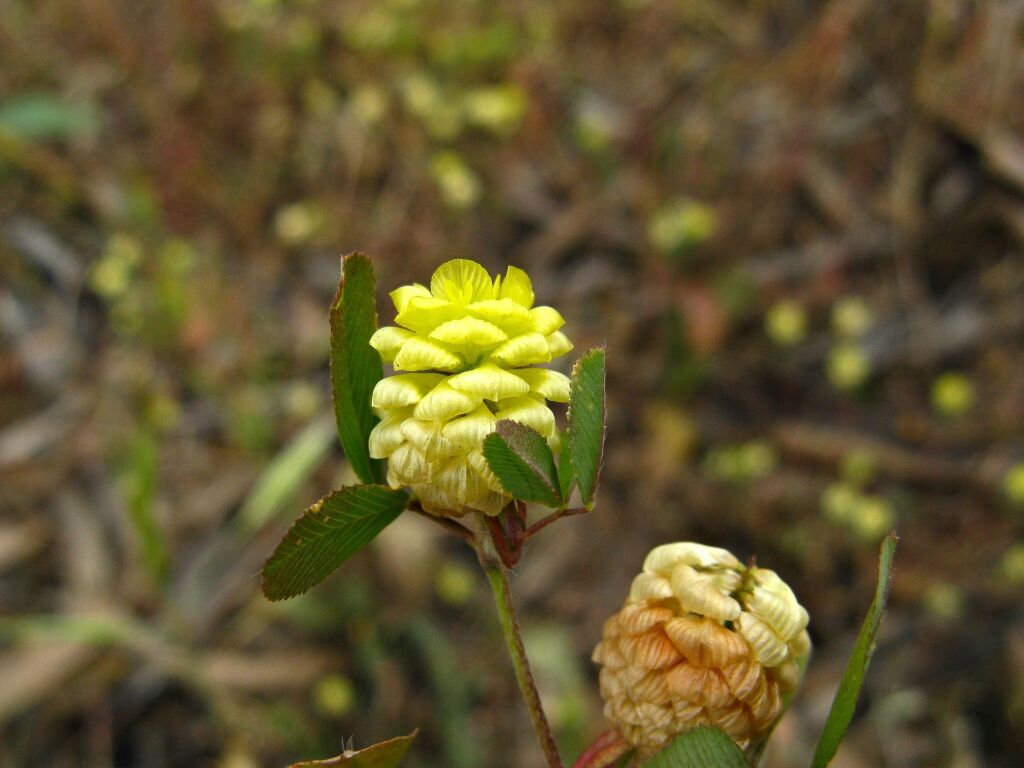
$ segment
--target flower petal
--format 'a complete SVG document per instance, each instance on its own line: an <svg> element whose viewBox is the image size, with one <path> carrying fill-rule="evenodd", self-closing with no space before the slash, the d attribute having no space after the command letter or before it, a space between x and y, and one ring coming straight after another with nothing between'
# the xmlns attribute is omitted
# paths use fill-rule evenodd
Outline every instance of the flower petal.
<svg viewBox="0 0 1024 768"><path fill-rule="evenodd" d="M465 365L462 359L444 345L418 336L411 335L404 343L393 362L394 368L398 370L418 371L435 370L450 372L459 370Z"/></svg>
<svg viewBox="0 0 1024 768"><path fill-rule="evenodd" d="M413 412L414 417L421 420L440 422L445 422L456 416L472 411L481 404L482 399L458 391L452 388L447 381L442 381L421 399Z"/></svg>
<svg viewBox="0 0 1024 768"><path fill-rule="evenodd" d="M692 542L678 542L659 546L650 551L643 564L643 571L669 574L680 562L696 567L709 568L715 566L722 566L738 569L742 568L742 564L727 550Z"/></svg>
<svg viewBox="0 0 1024 768"><path fill-rule="evenodd" d="M368 440L370 458L381 459L389 457L405 440L401 427L403 422L409 417L411 412L411 408L403 408L389 413L387 417L376 425L371 432Z"/></svg>
<svg viewBox="0 0 1024 768"><path fill-rule="evenodd" d="M488 490L486 493L466 505L471 508L492 516L498 515L509 501L509 497L493 490Z"/></svg>
<svg viewBox="0 0 1024 768"><path fill-rule="evenodd" d="M417 333L426 335L439 325L445 322L465 316L464 308L456 306L446 300L428 296L413 296L395 319L396 323Z"/></svg>
<svg viewBox="0 0 1024 768"><path fill-rule="evenodd" d="M468 451L480 447L484 438L495 430L496 418L486 406L482 405L469 414L453 420L444 425L442 434L461 450Z"/></svg>
<svg viewBox="0 0 1024 768"><path fill-rule="evenodd" d="M513 396L527 393L530 387L522 378L491 363L486 363L478 367L450 377L447 382L451 387L466 394L494 401Z"/></svg>
<svg viewBox="0 0 1024 768"><path fill-rule="evenodd" d="M530 427L545 437L551 437L555 431L555 417L551 410L542 400L530 395L524 395L503 400L498 403L498 409L495 415L497 419L509 419Z"/></svg>
<svg viewBox="0 0 1024 768"><path fill-rule="evenodd" d="M504 489L497 477L491 470L484 456L481 448L476 448L468 454L467 458L474 470L483 478L485 482L492 491L501 495L505 495Z"/></svg>
<svg viewBox="0 0 1024 768"><path fill-rule="evenodd" d="M672 570L670 581L673 592L684 610L721 620L735 620L741 612L741 607L738 601L728 595L715 580L715 574L698 572L693 567L681 562Z"/></svg>
<svg viewBox="0 0 1024 768"><path fill-rule="evenodd" d="M489 489L483 479L473 470L465 456L460 456L447 461L434 478L434 482L444 494L457 502L460 507L478 499L488 493Z"/></svg>
<svg viewBox="0 0 1024 768"><path fill-rule="evenodd" d="M434 461L451 456L457 451L451 440L442 434L442 425L438 423L423 421L413 418L405 420L401 426L401 431L404 437L429 461Z"/></svg>
<svg viewBox="0 0 1024 768"><path fill-rule="evenodd" d="M434 464L427 460L425 456L410 443L406 442L393 452L388 461L388 474L389 484L408 485L431 482L433 477Z"/></svg>
<svg viewBox="0 0 1024 768"><path fill-rule="evenodd" d="M371 402L372 407L387 409L399 408L410 405L414 405L422 399L430 390L444 379L444 375L437 373L408 373L384 378L379 381L373 391Z"/></svg>
<svg viewBox="0 0 1024 768"><path fill-rule="evenodd" d="M534 329L545 336L548 336L561 328L565 323L564 319L560 313L552 307L546 306L539 306L530 310L529 315L534 325Z"/></svg>
<svg viewBox="0 0 1024 768"><path fill-rule="evenodd" d="M414 335L411 331L393 326L386 326L380 328L374 333L369 342L370 346L379 352L383 361L389 363L393 361L404 343Z"/></svg>
<svg viewBox="0 0 1024 768"><path fill-rule="evenodd" d="M563 374L549 369L539 368L526 368L515 371L516 375L524 379L530 386L531 393L541 396L550 401L557 402L568 402L570 393L570 379Z"/></svg>
<svg viewBox="0 0 1024 768"><path fill-rule="evenodd" d="M770 626L752 614L744 611L740 613L735 622L736 629L747 641L750 645L758 662L767 667L774 667L784 662L788 655L788 647L775 633Z"/></svg>
<svg viewBox="0 0 1024 768"><path fill-rule="evenodd" d="M519 305L528 309L534 304L534 293L531 280L525 270L509 265L503 280L497 281L496 299L510 299Z"/></svg>
<svg viewBox="0 0 1024 768"><path fill-rule="evenodd" d="M560 331L557 331L547 336L546 340L548 344L551 359L557 358L573 349L573 345L566 335Z"/></svg>
<svg viewBox="0 0 1024 768"><path fill-rule="evenodd" d="M544 336L538 333L526 333L512 338L500 345L490 354L490 358L502 365L513 367L518 367L547 362L551 359L550 348Z"/></svg>
<svg viewBox="0 0 1024 768"><path fill-rule="evenodd" d="M527 309L514 301L507 299L491 299L474 302L466 307L471 315L495 324L511 336L533 330L533 322Z"/></svg>
<svg viewBox="0 0 1024 768"><path fill-rule="evenodd" d="M431 278L430 291L435 298L444 299L458 305L464 306L475 301L492 298L493 292L493 282L484 268L476 262L464 259L455 259L440 265Z"/></svg>
<svg viewBox="0 0 1024 768"><path fill-rule="evenodd" d="M454 345L473 345L479 347L487 347L496 345L508 339L508 334L500 328L489 322L472 317L465 317L460 319L446 322L440 325L429 334L431 339Z"/></svg>
<svg viewBox="0 0 1024 768"><path fill-rule="evenodd" d="M400 313L405 310L410 300L415 297L430 297L430 291L423 285L417 283L409 285L402 286L392 291L390 295L397 312Z"/></svg>

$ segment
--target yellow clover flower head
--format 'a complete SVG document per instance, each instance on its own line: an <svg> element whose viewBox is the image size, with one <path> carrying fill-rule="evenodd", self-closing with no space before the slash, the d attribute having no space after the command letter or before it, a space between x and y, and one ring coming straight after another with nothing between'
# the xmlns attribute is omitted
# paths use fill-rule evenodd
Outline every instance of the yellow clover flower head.
<svg viewBox="0 0 1024 768"><path fill-rule="evenodd" d="M509 266L505 275L492 279L479 263L458 258L438 267L428 287L418 284L402 286L390 294L396 309L395 326L381 327L369 342L398 373L380 380L372 394L372 405L382 419L369 436L370 456L388 460L388 483L394 487L411 486L425 509L435 514L458 515L477 510L496 515L510 499L488 467L482 453L482 441L502 418L526 424L553 442L556 437L555 418L546 401L568 402L569 379L556 371L534 367L567 353L573 346L560 330L565 320L551 307L535 305L531 280L523 270Z"/></svg>
<svg viewBox="0 0 1024 768"><path fill-rule="evenodd" d="M809 653L808 614L785 583L772 570L744 566L727 550L682 541L657 547L646 558L642 572L634 580L624 607L607 621L592 659L601 666L600 683L607 718L617 725L625 740L644 757L662 750L677 734L705 724L720 728L743 747L752 750L768 733L780 714L783 695L793 690L799 682L802 662Z"/></svg>

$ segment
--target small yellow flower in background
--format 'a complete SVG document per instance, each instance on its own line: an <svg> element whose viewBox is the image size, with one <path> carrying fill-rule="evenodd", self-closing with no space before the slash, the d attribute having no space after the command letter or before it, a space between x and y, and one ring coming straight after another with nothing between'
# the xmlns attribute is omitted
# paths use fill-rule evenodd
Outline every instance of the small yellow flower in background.
<svg viewBox="0 0 1024 768"><path fill-rule="evenodd" d="M453 208L462 209L471 207L479 201L481 194L481 183L479 178L471 168L467 166L459 154L453 151L443 151L435 154L431 161L431 172L445 203Z"/></svg>
<svg viewBox="0 0 1024 768"><path fill-rule="evenodd" d="M864 299L856 296L850 296L839 299L832 307L832 323L834 331L837 335L852 339L860 338L870 329L874 322L874 316L871 308Z"/></svg>
<svg viewBox="0 0 1024 768"><path fill-rule="evenodd" d="M774 304L769 310L765 318L765 325L766 331L772 341L781 346L789 347L800 343L806 336L808 322L806 312L800 303L792 300L783 300Z"/></svg>
<svg viewBox="0 0 1024 768"><path fill-rule="evenodd" d="M663 749L677 734L705 724L720 728L744 748L754 748L768 733L781 712L783 695L795 689L801 675L801 666L810 651L807 614L790 589L772 570L744 566L725 549L686 542L658 546L646 557L642 573L635 578L623 608L605 623L602 639L592 657L601 667L600 684L606 715L643 758Z"/></svg>
<svg viewBox="0 0 1024 768"><path fill-rule="evenodd" d="M860 388L871 374L871 361L864 349L857 344L843 342L833 348L829 353L826 366L829 380L836 389L844 391L851 391Z"/></svg>
<svg viewBox="0 0 1024 768"><path fill-rule="evenodd" d="M969 377L962 373L956 372L946 372L937 377L932 386L931 395L931 400L934 410L943 416L951 418L963 415L972 409L976 405L977 397L973 383Z"/></svg>
<svg viewBox="0 0 1024 768"><path fill-rule="evenodd" d="M388 483L394 487L411 486L425 509L439 515L462 515L473 509L496 515L510 500L482 457L482 442L500 419L510 419L531 427L553 443L556 439L555 418L546 401L568 402L570 381L563 374L535 366L566 354L573 346L560 330L564 318L552 307L534 306L533 285L525 272L513 266L493 280L479 263L462 259L446 262L435 271L429 287L417 284L400 287L390 294L397 311L396 326L380 327L369 343L400 373L380 380L373 393L372 404L382 420L369 436L370 456L388 459Z"/></svg>

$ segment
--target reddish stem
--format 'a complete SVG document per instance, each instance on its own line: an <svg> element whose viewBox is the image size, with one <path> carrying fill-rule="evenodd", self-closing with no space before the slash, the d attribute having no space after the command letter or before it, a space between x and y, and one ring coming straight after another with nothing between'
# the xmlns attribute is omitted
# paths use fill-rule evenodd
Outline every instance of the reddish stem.
<svg viewBox="0 0 1024 768"><path fill-rule="evenodd" d="M565 517L587 513L591 510L584 508L571 508L552 513L543 518L527 528L523 535L523 540L526 541L533 537L539 531L554 522Z"/></svg>
<svg viewBox="0 0 1024 768"><path fill-rule="evenodd" d="M571 768L607 768L613 765L629 752L631 748L625 741L618 730L613 729L603 733L584 751Z"/></svg>

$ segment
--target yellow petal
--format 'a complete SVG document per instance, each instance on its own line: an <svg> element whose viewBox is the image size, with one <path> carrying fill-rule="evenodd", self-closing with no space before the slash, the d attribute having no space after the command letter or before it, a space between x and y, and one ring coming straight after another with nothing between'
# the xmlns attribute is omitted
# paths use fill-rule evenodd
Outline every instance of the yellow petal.
<svg viewBox="0 0 1024 768"><path fill-rule="evenodd" d="M496 418L486 406L482 405L469 414L453 420L444 425L443 434L448 439L459 449L467 452L480 446L484 438L495 430Z"/></svg>
<svg viewBox="0 0 1024 768"><path fill-rule="evenodd" d="M549 348L549 351L552 359L556 358L568 352L573 349L573 345L566 335L560 331L556 331L546 337Z"/></svg>
<svg viewBox="0 0 1024 768"><path fill-rule="evenodd" d="M421 420L439 422L444 422L456 416L470 412L481 404L481 398L472 396L456 390L451 387L448 381L442 381L437 385L419 401L413 413L414 417Z"/></svg>
<svg viewBox="0 0 1024 768"><path fill-rule="evenodd" d="M466 317L461 319L448 321L435 328L430 334L431 339L454 345L473 345L479 347L488 347L496 345L508 339L508 334L492 323L472 317Z"/></svg>
<svg viewBox="0 0 1024 768"><path fill-rule="evenodd" d="M483 454L482 449L477 448L469 452L467 459L472 467L483 479L491 491L504 496L504 489L497 477L492 472Z"/></svg>
<svg viewBox="0 0 1024 768"><path fill-rule="evenodd" d="M767 667L774 667L784 662L788 656L788 647L775 633L769 625L750 613L744 611L737 617L735 625L737 630L747 641L750 645L758 662Z"/></svg>
<svg viewBox="0 0 1024 768"><path fill-rule="evenodd" d="M668 579L649 573L640 573L632 582L629 594L630 599L635 601L668 599L673 597L673 591Z"/></svg>
<svg viewBox="0 0 1024 768"><path fill-rule="evenodd" d="M388 363L392 362L404 343L413 336L412 331L392 326L387 326L378 329L370 339L369 344L380 353L382 360Z"/></svg>
<svg viewBox="0 0 1024 768"><path fill-rule="evenodd" d="M791 589L780 579L776 573L768 569L755 568L748 571L748 578L754 585L744 600L747 610L768 624L782 639L787 640L794 637L806 626L808 618L806 611L797 601Z"/></svg>
<svg viewBox="0 0 1024 768"><path fill-rule="evenodd" d="M509 497L493 490L488 490L485 494L470 502L466 506L480 511L492 516L498 515L509 501Z"/></svg>
<svg viewBox="0 0 1024 768"><path fill-rule="evenodd" d="M399 325L424 335L428 334L439 325L450 320L457 319L465 316L465 309L455 305L446 300L433 297L414 296L410 298L403 310L396 315L395 322Z"/></svg>
<svg viewBox="0 0 1024 768"><path fill-rule="evenodd" d="M413 284L400 287L389 293L398 314L405 310L410 300L415 297L430 297L430 291L424 286L420 284Z"/></svg>
<svg viewBox="0 0 1024 768"><path fill-rule="evenodd" d="M462 359L443 344L416 336L412 335L404 343L393 362L394 368L398 370L418 371L435 370L454 372L465 366Z"/></svg>
<svg viewBox="0 0 1024 768"><path fill-rule="evenodd" d="M460 515L462 511L457 502L446 494L436 484L432 483L415 484L413 488L424 510L432 514L443 516Z"/></svg>
<svg viewBox="0 0 1024 768"><path fill-rule="evenodd" d="M423 396L444 379L444 375L436 373L410 373L387 377L379 381L373 391L371 403L374 408L393 409L415 404L421 400Z"/></svg>
<svg viewBox="0 0 1024 768"><path fill-rule="evenodd" d="M449 457L455 453L457 449L453 446L452 441L442 434L442 425L438 423L422 421L414 418L404 420L400 428L403 435L427 461L435 462L440 459Z"/></svg>
<svg viewBox="0 0 1024 768"><path fill-rule="evenodd" d="M492 363L486 363L478 367L452 376L448 380L449 386L463 393L485 399L496 401L516 395L525 394L529 391L529 386L524 380L512 373L502 369Z"/></svg>
<svg viewBox="0 0 1024 768"><path fill-rule="evenodd" d="M428 461L425 456L410 443L406 442L393 452L388 460L389 474L389 484L392 477L401 485L413 485L419 483L429 483L433 480L434 464Z"/></svg>
<svg viewBox="0 0 1024 768"><path fill-rule="evenodd" d="M483 480L472 468L464 456L451 459L445 464L437 474L434 481L441 491L462 506L474 501L489 493L489 489Z"/></svg>
<svg viewBox="0 0 1024 768"><path fill-rule="evenodd" d="M548 336L561 328L565 323L564 319L558 311L548 306L541 306L531 309L529 314L535 330L547 337Z"/></svg>
<svg viewBox="0 0 1024 768"><path fill-rule="evenodd" d="M528 310L510 299L490 299L472 303L465 308L474 316L492 323L498 326L510 336L533 330L533 323Z"/></svg>
<svg viewBox="0 0 1024 768"><path fill-rule="evenodd" d="M368 443L370 456L375 459L381 459L389 457L405 440L401 427L403 422L409 417L411 409L406 408L390 412L390 415L376 425L369 435Z"/></svg>
<svg viewBox="0 0 1024 768"><path fill-rule="evenodd" d="M533 306L534 294L531 281L527 273L523 270L513 266L509 266L503 280L497 281L498 287L495 298L502 299L510 299L519 305L528 309Z"/></svg>
<svg viewBox="0 0 1024 768"><path fill-rule="evenodd" d="M549 369L539 368L526 368L514 371L516 374L529 384L531 393L541 396L550 401L557 402L568 402L570 391L570 379L563 374Z"/></svg>
<svg viewBox="0 0 1024 768"><path fill-rule="evenodd" d="M551 410L542 400L530 395L526 395L502 400L498 404L498 409L495 415L497 419L509 419L530 427L545 437L552 437L555 431L555 417Z"/></svg>
<svg viewBox="0 0 1024 768"><path fill-rule="evenodd" d="M464 259L455 259L442 264L434 273L431 279L431 293L435 298L444 299L458 305L464 306L475 301L492 298L493 290L493 282L484 268L476 262Z"/></svg>
<svg viewBox="0 0 1024 768"><path fill-rule="evenodd" d="M721 548L708 546L692 542L678 542L659 546L650 551L644 562L643 569L647 571L669 574L677 564L682 563L696 567L708 568L718 566L741 569L742 565L730 552Z"/></svg>
<svg viewBox="0 0 1024 768"><path fill-rule="evenodd" d="M538 333L527 333L512 338L500 345L490 354L490 358L502 365L513 367L520 367L550 361L551 357L549 345L544 337Z"/></svg>
<svg viewBox="0 0 1024 768"><path fill-rule="evenodd" d="M693 567L680 562L672 571L670 581L673 592L684 610L721 620L734 620L740 615L741 607L737 601L721 590L715 582L713 575L696 571Z"/></svg>

